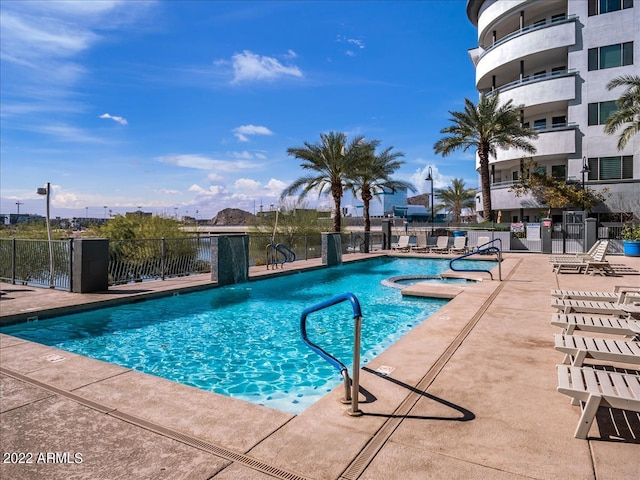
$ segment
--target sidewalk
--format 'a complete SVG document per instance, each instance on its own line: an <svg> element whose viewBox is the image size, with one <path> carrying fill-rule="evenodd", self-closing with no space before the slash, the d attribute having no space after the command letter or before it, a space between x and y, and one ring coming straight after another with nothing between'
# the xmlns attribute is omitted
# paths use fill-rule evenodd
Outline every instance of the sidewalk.
<svg viewBox="0 0 640 480"><path fill-rule="evenodd" d="M0 463L0 477L27 479L268 479L485 479L635 479L640 469L640 416L602 409L587 441L573 439L580 411L558 392L555 366L564 356L554 350L549 290L556 289L612 290L614 285L640 285L640 258L609 257L623 275L614 277L568 274L554 275L545 255L508 253L502 267L503 282L489 280L462 287L462 293L363 368L361 375L363 417L349 417L338 398L342 392L340 387L297 416L210 393L124 368L4 335L0 336L0 438L3 453L22 453L32 464ZM28 291L2 283L1 316L32 315L90 301L104 302L107 294L80 295L41 289ZM174 288L204 288L207 278L186 278L112 289L107 299L131 295L158 295ZM382 366L394 368L388 377L375 373ZM9 460L19 460L19 455L5 456Z"/></svg>

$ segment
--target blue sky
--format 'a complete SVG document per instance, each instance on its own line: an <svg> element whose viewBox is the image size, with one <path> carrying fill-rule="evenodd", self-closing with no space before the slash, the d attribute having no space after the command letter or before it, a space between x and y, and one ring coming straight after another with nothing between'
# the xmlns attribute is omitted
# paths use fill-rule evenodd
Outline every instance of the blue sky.
<svg viewBox="0 0 640 480"><path fill-rule="evenodd" d="M299 160L288 156L285 150L319 140L319 134L333 130L380 140L382 149L391 146L405 154L403 167L395 177L413 182L420 192L429 192L430 184L424 180L428 166L433 168L436 189L448 186L452 178L463 178L468 186L477 187L473 152L460 152L444 158L432 153L441 128L448 126L449 110L462 110L465 96L475 100L474 69L466 51L476 45L476 31L465 15L466 0L386 1L156 1L21 2L1 1L0 213L20 213L44 213L44 199L36 194L36 188L52 183L51 215L103 217L106 205L113 214L136 210L210 218L223 208L234 207L252 211L278 203L281 190L303 174ZM329 205L328 199L311 196L307 204Z"/></svg>

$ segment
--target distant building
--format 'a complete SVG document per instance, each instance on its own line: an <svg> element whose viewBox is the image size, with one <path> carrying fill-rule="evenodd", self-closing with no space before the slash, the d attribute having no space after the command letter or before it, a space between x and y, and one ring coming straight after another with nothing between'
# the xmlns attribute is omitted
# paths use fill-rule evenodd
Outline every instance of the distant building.
<svg viewBox="0 0 640 480"><path fill-rule="evenodd" d="M371 218L380 217L390 217L392 216L406 218L410 221L427 221L429 217L429 213L427 207L423 205L409 205L406 187L393 190L389 189L384 189L380 193L375 194L369 205L369 214ZM363 217L363 205L361 200L357 199L354 205L343 207L343 216Z"/></svg>
<svg viewBox="0 0 640 480"><path fill-rule="evenodd" d="M617 150L618 134L606 135L602 127L616 107L615 101L625 89L607 90L606 85L613 78L625 75L637 75L640 71L640 0L468 0L466 9L469 20L478 28L478 46L469 52L476 69L476 88L482 94L499 93L502 101L513 100L515 105L525 105L521 112L522 122L535 128L540 135L533 143L538 151L532 158L547 174L569 182L583 183L598 192L607 187L610 195L604 204L594 209L601 221L632 212L640 217L640 135L636 134L622 151ZM528 155L519 150L500 150L490 160L492 209L502 212L504 220L515 222L534 221L544 207L531 197L517 197L508 190L519 179L521 158ZM477 210L482 212L482 194L478 193Z"/></svg>

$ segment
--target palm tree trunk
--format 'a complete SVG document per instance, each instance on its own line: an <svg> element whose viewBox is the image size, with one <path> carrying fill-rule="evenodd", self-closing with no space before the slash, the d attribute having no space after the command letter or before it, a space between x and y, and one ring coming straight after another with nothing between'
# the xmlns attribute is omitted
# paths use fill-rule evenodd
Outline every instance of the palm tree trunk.
<svg viewBox="0 0 640 480"><path fill-rule="evenodd" d="M335 196L334 194L333 198L334 202L334 210L333 229L334 233L341 233L341 195Z"/></svg>
<svg viewBox="0 0 640 480"><path fill-rule="evenodd" d="M488 147L481 145L478 150L478 154L480 159L480 170L481 184L483 208L483 213L484 221L492 221L493 219L491 196L489 161L489 152Z"/></svg>

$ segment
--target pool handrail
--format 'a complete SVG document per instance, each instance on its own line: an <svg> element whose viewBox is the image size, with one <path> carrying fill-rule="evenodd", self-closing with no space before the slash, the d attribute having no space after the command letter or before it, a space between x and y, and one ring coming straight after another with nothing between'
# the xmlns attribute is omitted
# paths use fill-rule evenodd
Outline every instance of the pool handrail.
<svg viewBox="0 0 640 480"><path fill-rule="evenodd" d="M302 339L307 346L317 354L339 370L344 380L345 395L342 403L351 403L351 408L346 412L352 416L358 416L362 414L358 407L359 378L360 362L361 326L362 313L359 302L354 294L348 292L329 299L307 308L302 312L300 320L300 327ZM308 315L318 311L345 301L350 301L353 311L353 318L355 322L354 329L354 354L352 372L352 380L350 380L347 367L339 360L311 341L308 337L306 327L306 320Z"/></svg>
<svg viewBox="0 0 640 480"><path fill-rule="evenodd" d="M472 255L486 253L490 254L495 253L497 257L499 273L499 280L502 281L501 268L502 257L501 253L502 249L502 238L496 238L476 247L474 251L458 256L450 260L449 267L452 271L461 272L481 272L488 273L493 281L493 275L491 271L486 269L472 269L468 268L464 269L457 269L452 265L456 261L461 260ZM499 242L500 248L493 245L495 242Z"/></svg>
<svg viewBox="0 0 640 480"><path fill-rule="evenodd" d="M294 251L282 243L279 243L275 245L276 250L277 250L285 256L285 263L290 263L295 262L296 258L296 255Z"/></svg>

